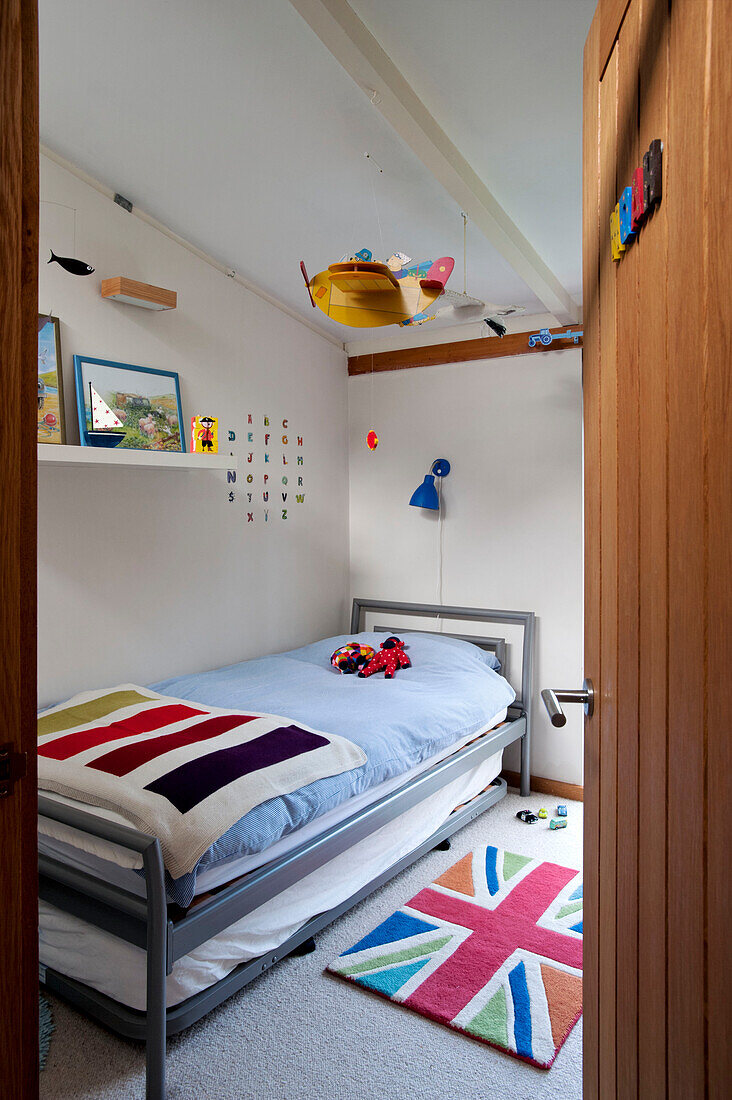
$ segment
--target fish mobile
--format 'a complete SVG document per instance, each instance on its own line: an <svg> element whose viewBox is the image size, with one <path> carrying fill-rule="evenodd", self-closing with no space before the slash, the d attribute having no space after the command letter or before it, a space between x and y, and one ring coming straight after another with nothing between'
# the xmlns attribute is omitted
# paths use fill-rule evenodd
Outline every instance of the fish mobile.
<svg viewBox="0 0 732 1100"><path fill-rule="evenodd" d="M486 310L485 303L464 293L448 290L446 286L454 267L454 258L446 257L424 261L410 266L411 258L397 251L385 263L373 262L371 250L363 249L354 255L331 265L310 279L302 260L300 266L312 304L332 319L347 326L369 328L396 324L402 326L420 324L433 319L440 310L450 307L460 311L462 319L469 320ZM490 312L500 316L522 311L517 307L490 307ZM492 329L500 335L506 330L501 326L486 319Z"/></svg>
<svg viewBox="0 0 732 1100"><path fill-rule="evenodd" d="M71 257L66 257L58 256L51 250L50 258L47 263L58 263L61 268L71 274L82 277L94 273L95 268L81 260Z"/></svg>

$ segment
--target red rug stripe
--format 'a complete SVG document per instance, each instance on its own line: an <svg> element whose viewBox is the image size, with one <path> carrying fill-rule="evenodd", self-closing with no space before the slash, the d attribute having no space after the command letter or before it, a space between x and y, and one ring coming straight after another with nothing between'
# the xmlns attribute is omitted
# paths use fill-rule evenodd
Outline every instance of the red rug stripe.
<svg viewBox="0 0 732 1100"><path fill-rule="evenodd" d="M178 748L213 738L254 720L256 716L238 715L224 715L214 717L188 728L158 737L120 747L90 762L87 766L119 777L127 774L131 771L157 757Z"/></svg>
<svg viewBox="0 0 732 1100"><path fill-rule="evenodd" d="M138 734L147 733L190 717L208 713L182 704L173 704L160 707L148 708L122 721L103 726L78 731L45 744L38 750L39 755L56 760L65 760L88 749L96 747L107 742Z"/></svg>

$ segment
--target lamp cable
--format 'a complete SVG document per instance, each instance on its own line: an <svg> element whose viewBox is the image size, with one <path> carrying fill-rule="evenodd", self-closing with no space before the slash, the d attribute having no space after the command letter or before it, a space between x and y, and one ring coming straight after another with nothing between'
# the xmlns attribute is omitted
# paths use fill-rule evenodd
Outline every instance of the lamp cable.
<svg viewBox="0 0 732 1100"><path fill-rule="evenodd" d="M439 606L443 606L443 564L444 556L443 533L442 485L442 478L438 478L438 558L437 602ZM438 614L439 632L443 632L443 626L444 620Z"/></svg>

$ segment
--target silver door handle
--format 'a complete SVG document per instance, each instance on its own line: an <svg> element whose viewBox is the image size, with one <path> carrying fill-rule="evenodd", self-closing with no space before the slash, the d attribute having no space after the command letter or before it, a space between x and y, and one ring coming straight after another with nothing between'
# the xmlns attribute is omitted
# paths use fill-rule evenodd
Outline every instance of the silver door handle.
<svg viewBox="0 0 732 1100"><path fill-rule="evenodd" d="M585 715L591 717L594 711L594 699L595 693L592 679L584 679L582 690L572 690L546 689L542 690L541 695L552 723L556 727L563 727L566 723L566 717L560 703L583 703Z"/></svg>

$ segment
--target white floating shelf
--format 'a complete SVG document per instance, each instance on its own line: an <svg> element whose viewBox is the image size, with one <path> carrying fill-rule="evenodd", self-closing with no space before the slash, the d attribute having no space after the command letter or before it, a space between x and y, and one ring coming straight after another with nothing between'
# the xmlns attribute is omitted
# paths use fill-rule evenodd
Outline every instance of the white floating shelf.
<svg viewBox="0 0 732 1100"><path fill-rule="evenodd" d="M205 454L139 450L48 444L38 443L37 448L39 465L56 466L131 466L147 468L205 469L222 471L237 468L237 456L218 454L213 455Z"/></svg>

